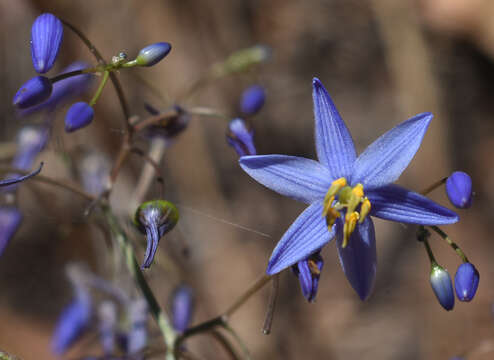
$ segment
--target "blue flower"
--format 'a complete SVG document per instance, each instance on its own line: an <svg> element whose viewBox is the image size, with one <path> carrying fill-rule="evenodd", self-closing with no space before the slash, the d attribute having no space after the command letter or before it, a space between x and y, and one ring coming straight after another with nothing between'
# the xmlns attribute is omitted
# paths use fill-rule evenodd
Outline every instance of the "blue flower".
<svg viewBox="0 0 494 360"><path fill-rule="evenodd" d="M455 301L452 282L448 271L443 268L439 265L434 263L431 268L430 279L430 283L439 303L445 310L449 311L453 309Z"/></svg>
<svg viewBox="0 0 494 360"><path fill-rule="evenodd" d="M50 70L53 66L59 51L63 37L63 26L60 20L52 14L48 13L44 13L36 18L32 26L31 33L31 54L34 68L39 73L45 73Z"/></svg>
<svg viewBox="0 0 494 360"><path fill-rule="evenodd" d="M183 333L189 326L192 318L194 307L193 291L189 286L185 285L181 285L175 289L172 295L171 308L172 320L173 328L178 332Z"/></svg>
<svg viewBox="0 0 494 360"><path fill-rule="evenodd" d="M154 65L160 61L165 57L166 57L171 50L171 44L164 42L160 42L145 47L145 48L141 49L136 59L137 65L141 66L145 66L149 67Z"/></svg>
<svg viewBox="0 0 494 360"><path fill-rule="evenodd" d="M467 173L460 171L454 171L448 178L446 182L446 193L451 203L456 207L461 209L470 208L472 201L472 181L470 177Z"/></svg>
<svg viewBox="0 0 494 360"><path fill-rule="evenodd" d="M393 184L408 165L418 149L432 117L430 113L419 114L395 127L377 139L358 158L351 136L330 97L319 80L315 77L313 85L316 148L319 161L283 155L245 156L240 158L240 165L250 176L265 186L281 194L309 204L306 210L295 220L274 249L268 264L267 273L273 275L308 257L336 237L338 253L343 270L350 283L362 300L368 299L375 281L376 267L376 247L373 221L369 215L397 222L427 225L450 224L459 220L456 213L435 203L422 195Z"/></svg>
<svg viewBox="0 0 494 360"><path fill-rule="evenodd" d="M258 85L253 85L246 89L242 94L240 104L241 111L246 115L253 115L259 111L263 106L265 102L265 91L263 87Z"/></svg>
<svg viewBox="0 0 494 360"><path fill-rule="evenodd" d="M479 273L475 266L469 262L465 262L460 265L457 270L455 277L455 289L457 297L461 301L467 302L471 301L474 297L476 293L478 287L479 281Z"/></svg>
<svg viewBox="0 0 494 360"><path fill-rule="evenodd" d="M38 76L29 80L23 84L16 94L13 99L13 105L20 109L22 109L37 105L49 98L52 92L52 85L51 81L46 77L42 76Z"/></svg>
<svg viewBox="0 0 494 360"><path fill-rule="evenodd" d="M324 263L323 259L318 250L317 252L313 254L307 258L300 261L295 265L292 266L292 270L294 274L298 277L303 296L310 302L314 301L317 294L319 280L320 276Z"/></svg>
<svg viewBox="0 0 494 360"><path fill-rule="evenodd" d="M227 143L234 148L238 155L238 156L253 155L257 154L256 148L254 142L254 129L244 120L240 118L236 118L231 120L228 126L226 137Z"/></svg>

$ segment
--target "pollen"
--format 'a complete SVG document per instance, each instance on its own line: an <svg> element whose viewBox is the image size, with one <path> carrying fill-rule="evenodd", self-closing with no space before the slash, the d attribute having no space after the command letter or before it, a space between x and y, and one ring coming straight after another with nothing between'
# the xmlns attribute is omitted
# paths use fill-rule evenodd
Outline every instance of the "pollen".
<svg viewBox="0 0 494 360"><path fill-rule="evenodd" d="M353 187L349 186L347 180L342 177L332 182L332 183L324 199L322 216L326 218L327 227L329 232L336 221L340 216L344 218L342 247L345 248L351 235L355 230L357 223L361 224L371 210L371 204L369 200L365 195L363 186L360 182Z"/></svg>

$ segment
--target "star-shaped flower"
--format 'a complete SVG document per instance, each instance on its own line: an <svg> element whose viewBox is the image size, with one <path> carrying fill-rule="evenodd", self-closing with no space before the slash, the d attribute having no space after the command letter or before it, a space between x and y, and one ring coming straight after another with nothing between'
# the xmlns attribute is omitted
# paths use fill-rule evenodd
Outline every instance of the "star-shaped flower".
<svg viewBox="0 0 494 360"><path fill-rule="evenodd" d="M376 247L373 221L370 216L403 223L430 225L450 224L459 220L457 214L417 193L393 184L408 165L418 149L433 115L429 113L419 114L398 125L377 139L358 157L350 134L325 88L318 79L313 79L313 92L316 148L319 161L299 157L280 155L246 156L239 158L240 165L250 176L265 186L281 194L309 204L289 228L275 247L268 264L267 274L275 274L305 259L320 249L335 236L340 260L345 275L362 300L367 299L373 289L376 271Z"/></svg>

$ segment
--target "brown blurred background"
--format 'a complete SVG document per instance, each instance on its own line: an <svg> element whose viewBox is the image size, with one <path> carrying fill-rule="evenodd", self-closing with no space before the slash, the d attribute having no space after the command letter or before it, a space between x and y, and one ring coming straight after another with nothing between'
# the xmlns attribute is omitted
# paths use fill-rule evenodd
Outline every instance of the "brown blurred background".
<svg viewBox="0 0 494 360"><path fill-rule="evenodd" d="M492 359L494 352L494 324L491 312L494 290L490 283L494 272L492 236L494 170L491 153L494 143L494 2L487 0L373 0L253 1L244 0L172 1L156 0L56 1L0 0L0 107L1 141L12 142L21 126L37 118L17 119L10 101L20 85L34 75L30 57L29 43L31 22L42 12L52 12L81 28L108 59L123 50L133 57L143 46L159 41L169 41L174 49L162 63L151 68L120 73L133 114L144 115L144 100L160 108L168 107L131 74L136 73L173 99L213 64L237 49L263 43L273 48L273 59L250 72L217 81L183 106L210 106L234 117L240 92L254 82L267 88L267 102L262 112L253 119L258 150L262 154L275 153L314 157L311 78L317 75L328 89L352 133L359 151L388 129L418 112L431 111L436 115L419 152L399 182L418 191L456 169L471 173L476 194L472 210L460 211L461 223L443 228L461 246L481 273L480 287L473 303L457 303L453 312L445 312L437 302L428 282L429 264L423 247L413 239L416 228L375 220L379 258L377 285L372 298L362 304L343 276L333 243L323 250L325 262L316 303L308 304L301 294L297 279L286 271L280 278L280 295L271 336L260 332L267 304L268 290L259 291L232 319L232 325L244 339L254 359L445 359L466 353L468 359ZM177 203L181 214L180 226L162 241L158 252L171 255L180 271L169 271L167 263L158 262L147 274L163 305L171 288L183 278L194 287L198 299L194 324L220 313L264 271L274 245L304 206L255 184L237 165L237 156L224 140L226 124L223 120L194 118L186 132L168 149L163 159L167 199ZM72 293L62 270L66 261L85 260L96 273L107 276L105 234L96 226L97 216L86 220L82 214L87 204L69 192L33 182L21 187L18 204L25 215L24 223L0 261L0 348L28 359L49 359L49 342L56 317ZM94 124L69 136L63 132L63 110L56 116L54 134L47 149L38 157L46 162L43 174L59 178L71 178L67 159L75 159L81 144L114 159L122 136L122 115L113 89L109 85L97 105ZM129 200L143 161L134 157L121 175L111 202L126 224ZM76 59L95 62L79 40L67 30L54 74ZM189 347L204 359L227 359L207 335L192 340ZM431 243L439 262L454 274L459 262L453 251L436 237ZM269 234L270 239L226 224L209 215ZM87 344L72 350L68 358L91 352ZM437 201L448 204L441 188L430 195ZM182 256L182 242L190 246L190 257ZM156 185L147 195L149 200L160 194ZM127 227L136 241L142 237Z"/></svg>

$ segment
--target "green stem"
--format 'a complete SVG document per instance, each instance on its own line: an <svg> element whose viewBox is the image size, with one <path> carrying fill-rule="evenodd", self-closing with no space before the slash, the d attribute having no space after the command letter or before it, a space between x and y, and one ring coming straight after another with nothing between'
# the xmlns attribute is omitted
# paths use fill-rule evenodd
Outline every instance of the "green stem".
<svg viewBox="0 0 494 360"><path fill-rule="evenodd" d="M166 346L166 359L169 360L175 359L174 350L177 335L172 327L168 318L161 308L155 297L144 276L136 259L132 245L112 212L108 206L102 204L102 209L113 236L116 240L122 252L126 265L136 284L141 291L148 304L150 311L158 325L164 339Z"/></svg>
<svg viewBox="0 0 494 360"><path fill-rule="evenodd" d="M465 254L457 244L451 240L447 234L438 227L436 226L431 226L429 227L433 230L444 240L451 246L462 260L464 263L469 261L466 255Z"/></svg>
<svg viewBox="0 0 494 360"><path fill-rule="evenodd" d="M90 102L89 104L91 107L95 105L96 102L100 96L108 80L110 73L108 70L105 70L103 74L103 77L97 90Z"/></svg>

